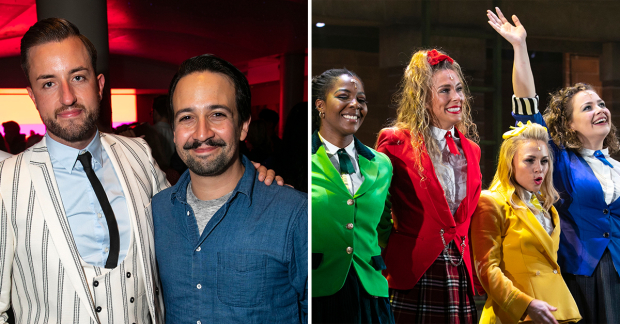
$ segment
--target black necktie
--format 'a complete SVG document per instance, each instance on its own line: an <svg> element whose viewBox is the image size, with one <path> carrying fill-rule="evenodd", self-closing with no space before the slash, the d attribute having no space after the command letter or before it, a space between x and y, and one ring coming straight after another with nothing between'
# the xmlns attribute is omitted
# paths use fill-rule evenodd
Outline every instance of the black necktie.
<svg viewBox="0 0 620 324"><path fill-rule="evenodd" d="M349 156L345 150L345 149L342 148L337 151L337 155L339 159L340 168L340 172L344 174L351 174L355 173L355 170L349 157Z"/></svg>
<svg viewBox="0 0 620 324"><path fill-rule="evenodd" d="M106 194L102 185L91 166L91 155L88 151L78 156L78 159L81 163L92 186L98 200L104 213L108 227L110 240L110 245L109 254L104 268L112 269L116 267L118 261L120 246L120 239L118 227L112 208L107 198Z"/></svg>

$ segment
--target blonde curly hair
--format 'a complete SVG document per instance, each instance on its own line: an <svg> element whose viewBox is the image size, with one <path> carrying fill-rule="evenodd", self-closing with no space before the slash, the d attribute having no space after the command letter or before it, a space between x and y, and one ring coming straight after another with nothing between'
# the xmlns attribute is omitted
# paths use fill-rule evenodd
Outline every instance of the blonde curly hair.
<svg viewBox="0 0 620 324"><path fill-rule="evenodd" d="M573 86L564 88L554 93L550 93L550 101L543 117L547 125L552 139L557 146L577 151L583 148L583 144L579 138L577 132L571 128L572 117L574 109L572 102L573 97L579 92L594 89L589 84L581 83L577 83ZM610 131L604 140L603 147L608 147L610 155L620 150L620 142L616 136L617 130L610 119Z"/></svg>
<svg viewBox="0 0 620 324"><path fill-rule="evenodd" d="M462 120L454 126L468 138L476 142L478 138L477 128L471 117L471 100L460 65L455 61L451 63L445 60L433 66L429 64L427 54L430 49L423 49L414 53L406 69L400 85L400 89L395 98L398 104L397 113L397 118L392 126L398 129L407 130L411 133L411 146L421 153L417 158L421 162L422 154L428 154L432 157L439 156L440 152L437 141L432 137L430 126L437 124L437 118L430 109L433 93L433 83L432 78L435 73L442 70L451 70L456 73L464 86L464 99L462 103ZM418 163L418 174L424 179L422 163ZM420 149L424 143L426 147L426 151ZM442 51L437 51L442 54L447 54Z"/></svg>

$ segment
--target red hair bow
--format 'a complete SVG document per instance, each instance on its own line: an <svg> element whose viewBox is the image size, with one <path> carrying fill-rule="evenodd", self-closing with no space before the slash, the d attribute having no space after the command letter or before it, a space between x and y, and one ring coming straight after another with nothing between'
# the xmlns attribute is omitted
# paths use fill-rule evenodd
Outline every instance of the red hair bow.
<svg viewBox="0 0 620 324"><path fill-rule="evenodd" d="M432 50L427 52L427 56L429 64L432 66L436 65L445 60L447 60L451 64L455 63L453 59L447 55L438 52L438 51L434 49Z"/></svg>

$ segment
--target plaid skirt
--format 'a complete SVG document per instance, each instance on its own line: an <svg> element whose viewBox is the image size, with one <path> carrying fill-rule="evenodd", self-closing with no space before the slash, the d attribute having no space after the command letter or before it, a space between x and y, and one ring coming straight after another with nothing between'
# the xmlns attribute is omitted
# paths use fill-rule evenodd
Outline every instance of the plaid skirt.
<svg viewBox="0 0 620 324"><path fill-rule="evenodd" d="M442 323L461 324L477 322L477 314L466 266L463 261L459 266L453 266L442 252L413 288L408 290L402 290L390 289L390 301L396 323ZM460 260L460 254L453 240L449 245L448 255L454 260Z"/></svg>

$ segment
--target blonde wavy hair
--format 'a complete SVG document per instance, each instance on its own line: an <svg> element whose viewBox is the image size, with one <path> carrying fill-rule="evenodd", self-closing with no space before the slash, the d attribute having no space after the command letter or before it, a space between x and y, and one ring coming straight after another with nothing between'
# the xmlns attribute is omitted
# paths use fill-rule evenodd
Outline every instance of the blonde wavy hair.
<svg viewBox="0 0 620 324"><path fill-rule="evenodd" d="M476 142L478 138L477 128L471 117L471 100L460 65L455 60L453 64L445 60L433 66L429 65L427 54L430 49L423 49L414 53L404 73L399 92L395 96L398 106L396 119L392 126L398 129L407 130L411 133L411 146L419 152L418 161L422 161L422 155L427 154L432 157L440 155L438 144L431 134L430 126L436 124L436 117L430 107L433 96L433 83L432 78L435 73L442 70L452 70L457 74L464 87L464 99L462 103L462 120L454 126L468 138ZM424 181L424 170L422 163L418 163L418 172ZM421 149L424 142L426 146L426 151ZM437 51L443 54L447 54L442 51Z"/></svg>
<svg viewBox="0 0 620 324"><path fill-rule="evenodd" d="M554 143L560 147L577 151L583 148L583 144L579 138L577 132L570 127L574 110L572 98L579 92L594 89L589 84L581 83L577 83L573 86L564 88L554 93L550 94L550 101L543 117L548 127ZM603 146L608 148L610 154L620 151L620 143L616 135L618 131L610 119L610 131L604 140Z"/></svg>
<svg viewBox="0 0 620 324"><path fill-rule="evenodd" d="M524 203L524 195L525 189L515 181L515 171L513 161L517 151L525 143L533 140L542 142L546 145L549 156L548 164L549 168L545 176L540 190L542 197L536 193L541 204L547 211L559 199L559 195L553 184L553 151L548 147L549 137L546 128L538 124L530 124L525 126L525 129L518 135L505 139L500 147L498 166L492 182L489 188L490 191L497 191L498 187L502 187L510 199L509 203L513 208L518 209L523 208L514 201L513 197L515 193Z"/></svg>

